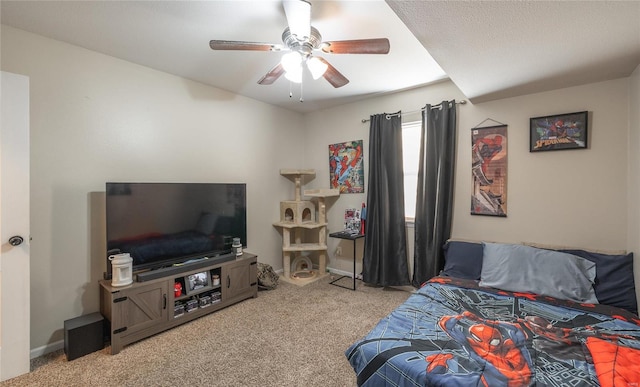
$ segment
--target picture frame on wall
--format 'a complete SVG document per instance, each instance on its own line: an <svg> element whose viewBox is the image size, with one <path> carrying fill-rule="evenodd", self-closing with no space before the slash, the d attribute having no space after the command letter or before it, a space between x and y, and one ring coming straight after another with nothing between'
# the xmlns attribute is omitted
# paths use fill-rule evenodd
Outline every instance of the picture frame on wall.
<svg viewBox="0 0 640 387"><path fill-rule="evenodd" d="M349 193L364 193L364 179L363 140L355 140L342 143L338 143L329 145L329 163L330 185L330 189L339 189L340 194Z"/></svg>
<svg viewBox="0 0 640 387"><path fill-rule="evenodd" d="M575 149L586 149L588 145L588 111L583 111L579 112L569 113L530 118L530 152Z"/></svg>

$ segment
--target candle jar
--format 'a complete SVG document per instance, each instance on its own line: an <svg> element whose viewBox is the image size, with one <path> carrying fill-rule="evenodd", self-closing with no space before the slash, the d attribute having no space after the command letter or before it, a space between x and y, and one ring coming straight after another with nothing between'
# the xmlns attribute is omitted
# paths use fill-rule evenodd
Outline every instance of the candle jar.
<svg viewBox="0 0 640 387"><path fill-rule="evenodd" d="M232 248L234 253L235 253L236 257L241 256L243 253L242 248L242 244L240 240L240 238L233 238Z"/></svg>

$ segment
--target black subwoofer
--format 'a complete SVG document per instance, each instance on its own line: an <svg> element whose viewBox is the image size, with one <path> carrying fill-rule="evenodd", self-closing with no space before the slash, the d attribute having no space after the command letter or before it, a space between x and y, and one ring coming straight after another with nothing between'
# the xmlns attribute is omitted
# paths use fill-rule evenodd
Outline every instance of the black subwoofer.
<svg viewBox="0 0 640 387"><path fill-rule="evenodd" d="M72 360L104 348L104 317L97 312L64 321L64 350L67 360Z"/></svg>

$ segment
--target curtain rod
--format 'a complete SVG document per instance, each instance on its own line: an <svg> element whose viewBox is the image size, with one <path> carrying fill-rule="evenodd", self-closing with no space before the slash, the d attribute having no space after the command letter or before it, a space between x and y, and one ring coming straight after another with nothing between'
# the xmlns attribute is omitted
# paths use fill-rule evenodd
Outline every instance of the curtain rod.
<svg viewBox="0 0 640 387"><path fill-rule="evenodd" d="M403 113L402 112L398 113L388 114L386 115L386 119L389 119L394 116L401 115L406 115L424 111L425 108L421 108L421 109L410 111ZM455 103L458 104L463 105L467 103L467 101L465 100L461 100ZM443 104L441 103L437 103L439 104L431 105L432 108L436 108L441 106ZM362 119L361 122L365 123L371 120L369 119Z"/></svg>

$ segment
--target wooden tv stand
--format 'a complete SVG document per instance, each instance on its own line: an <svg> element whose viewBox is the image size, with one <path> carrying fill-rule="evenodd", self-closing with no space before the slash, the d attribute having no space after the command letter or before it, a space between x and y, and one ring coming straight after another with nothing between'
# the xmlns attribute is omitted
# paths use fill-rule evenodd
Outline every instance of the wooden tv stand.
<svg viewBox="0 0 640 387"><path fill-rule="evenodd" d="M238 258L209 266L201 266L196 269L175 274L168 274L164 277L142 282L134 282L129 286L113 287L110 280L100 280L100 311L110 324L111 354L117 354L124 346L195 319L251 297L257 297L257 256L246 252ZM182 294L176 298L173 285L177 282L182 285ZM206 280L204 285L200 281L196 286L188 280L196 278ZM220 284L214 284L213 275L218 275Z"/></svg>

